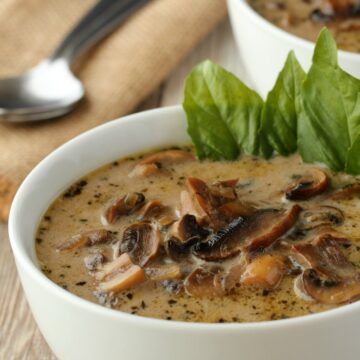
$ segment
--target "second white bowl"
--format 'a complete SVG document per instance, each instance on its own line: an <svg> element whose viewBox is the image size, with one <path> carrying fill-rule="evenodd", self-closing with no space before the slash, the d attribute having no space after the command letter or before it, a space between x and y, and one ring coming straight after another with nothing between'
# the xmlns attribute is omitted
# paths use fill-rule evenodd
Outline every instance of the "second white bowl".
<svg viewBox="0 0 360 360"><path fill-rule="evenodd" d="M304 69L307 70L310 66L314 47L314 43L295 36L279 28L272 24L252 9L249 5L246 0L228 0L228 8L232 26L241 58L245 66L248 77L255 88L264 98L267 93L274 85L279 72L282 68L289 51L294 50L297 57ZM342 68L354 76L360 79L360 54L343 51L338 52L339 62Z"/></svg>

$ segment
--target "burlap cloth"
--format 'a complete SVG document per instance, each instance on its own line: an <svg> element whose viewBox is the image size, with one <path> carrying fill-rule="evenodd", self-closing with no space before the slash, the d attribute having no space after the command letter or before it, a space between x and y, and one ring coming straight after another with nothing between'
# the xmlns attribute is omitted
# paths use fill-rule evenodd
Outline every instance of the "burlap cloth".
<svg viewBox="0 0 360 360"><path fill-rule="evenodd" d="M154 0L140 10L106 39L77 61L75 68L77 75L84 83L86 90L86 98L75 111L64 117L54 121L29 125L0 124L0 219L6 221L12 199L17 188L26 175L39 161L56 147L85 130L129 112L159 85L179 62L226 14L225 0ZM94 0L0 0L0 77L15 75L29 68L48 55L58 42L94 2Z"/></svg>

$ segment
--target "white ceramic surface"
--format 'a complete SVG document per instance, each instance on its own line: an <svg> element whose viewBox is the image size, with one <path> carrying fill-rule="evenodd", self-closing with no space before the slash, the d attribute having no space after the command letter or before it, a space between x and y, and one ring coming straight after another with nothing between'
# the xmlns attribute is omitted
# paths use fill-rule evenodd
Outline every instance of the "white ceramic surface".
<svg viewBox="0 0 360 360"><path fill-rule="evenodd" d="M171 145L180 145L188 142L184 115L180 107L171 107L132 115L96 128L72 140L55 151L39 164L26 179L19 190L12 205L9 223L9 230L12 247L21 281L34 316L42 333L52 349L60 360L110 360L114 359L143 360L289 360L354 360L360 358L360 343L357 338L360 324L360 302L323 313L299 318L268 322L248 324L201 324L174 322L144 318L108 309L76 297L50 281L39 271L34 254L34 239L37 226L42 215L54 198L75 181L92 170L104 164L140 151Z"/></svg>
<svg viewBox="0 0 360 360"><path fill-rule="evenodd" d="M241 58L244 64L248 77L256 90L264 97L273 86L279 72L282 68L289 51L294 50L297 57L303 67L307 70L310 66L314 47L314 43L300 38L289 33L273 25L253 10L245 0L227 0L230 18L233 30ZM360 54L342 51L338 52L339 62L343 69L347 71L356 77L360 79Z"/></svg>

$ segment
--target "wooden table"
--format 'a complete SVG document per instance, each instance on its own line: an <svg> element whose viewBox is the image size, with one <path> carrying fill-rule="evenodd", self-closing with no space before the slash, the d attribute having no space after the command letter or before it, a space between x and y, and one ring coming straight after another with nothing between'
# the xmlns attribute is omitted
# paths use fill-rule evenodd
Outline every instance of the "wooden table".
<svg viewBox="0 0 360 360"><path fill-rule="evenodd" d="M6 225L0 225L0 360L41 360L56 359L44 340L35 323L24 296L17 274L9 243ZM139 110L182 103L183 80L192 67L201 61L209 58L230 70L244 79L244 71L237 53L228 21L225 21L206 38L204 42L189 55L151 97L140 106Z"/></svg>

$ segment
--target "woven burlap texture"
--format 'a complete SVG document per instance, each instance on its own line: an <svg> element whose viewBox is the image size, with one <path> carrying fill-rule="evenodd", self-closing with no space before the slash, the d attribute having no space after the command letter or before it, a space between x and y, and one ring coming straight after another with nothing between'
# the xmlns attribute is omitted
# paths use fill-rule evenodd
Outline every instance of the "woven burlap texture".
<svg viewBox="0 0 360 360"><path fill-rule="evenodd" d="M81 57L74 66L76 74L83 82L86 89L86 97L73 113L57 120L28 125L0 124L0 219L6 221L12 199L17 188L28 172L43 158L56 147L84 131L102 123L131 112L142 100L158 87L185 55L212 29L226 16L226 0L154 0L141 9L101 43ZM93 4L94 0L0 0L0 77L12 76L27 70L49 54L64 35Z"/></svg>

